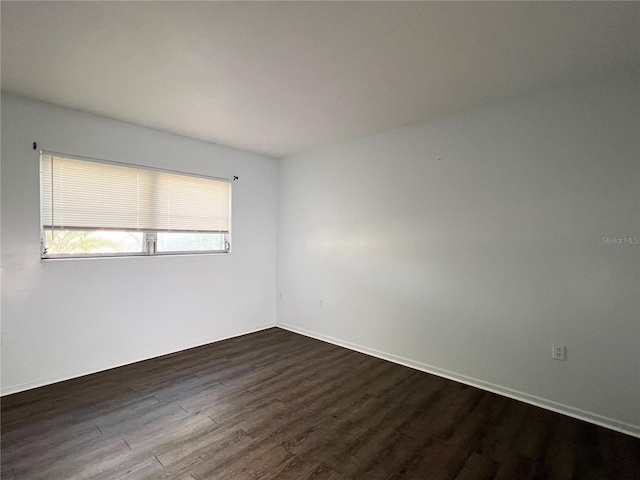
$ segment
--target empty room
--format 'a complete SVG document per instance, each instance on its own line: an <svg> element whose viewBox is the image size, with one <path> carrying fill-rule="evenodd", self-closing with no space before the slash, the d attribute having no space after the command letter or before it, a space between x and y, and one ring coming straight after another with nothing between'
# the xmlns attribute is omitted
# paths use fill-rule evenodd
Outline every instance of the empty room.
<svg viewBox="0 0 640 480"><path fill-rule="evenodd" d="M1 1L1 175L0 471L2 480L101 480L134 479L217 480L640 479L640 2L381 2Z"/></svg>

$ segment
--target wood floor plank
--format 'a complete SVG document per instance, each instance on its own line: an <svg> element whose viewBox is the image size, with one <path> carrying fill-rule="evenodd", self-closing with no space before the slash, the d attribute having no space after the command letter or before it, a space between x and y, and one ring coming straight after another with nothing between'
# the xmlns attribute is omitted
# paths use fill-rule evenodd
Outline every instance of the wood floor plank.
<svg viewBox="0 0 640 480"><path fill-rule="evenodd" d="M460 472L456 477L456 480L492 480L497 470L497 464L491 460L476 453L472 453Z"/></svg>
<svg viewBox="0 0 640 480"><path fill-rule="evenodd" d="M167 386L163 388L158 388L151 392L149 394L156 398L160 403L168 403L179 402L190 398L211 388L217 388L222 384L214 379L203 380L196 376L194 376L179 384Z"/></svg>
<svg viewBox="0 0 640 480"><path fill-rule="evenodd" d="M277 474L272 480L297 480L313 478L316 472L321 465L325 465L320 458L312 455L295 455Z"/></svg>
<svg viewBox="0 0 640 480"><path fill-rule="evenodd" d="M365 427L370 428L378 425L384 421L388 421L388 417L392 416L394 411L399 408L403 411L413 414L425 406L429 405L446 384L445 380L436 378L428 379L423 376L419 378L423 378L427 381L413 380L405 385L399 387L393 394L381 399L370 409L359 408L353 412L351 417L353 422Z"/></svg>
<svg viewBox="0 0 640 480"><path fill-rule="evenodd" d="M0 480L15 480L14 474L12 468L4 468L0 469Z"/></svg>
<svg viewBox="0 0 640 480"><path fill-rule="evenodd" d="M556 419L553 431L543 452L544 456L538 467L538 477L543 475L552 480L564 480L572 478L575 459L574 443L576 432L576 421L564 417L559 419L553 418Z"/></svg>
<svg viewBox="0 0 640 480"><path fill-rule="evenodd" d="M319 464L308 477L303 477L307 480L347 480L347 477L338 472L328 465L324 463Z"/></svg>
<svg viewBox="0 0 640 480"><path fill-rule="evenodd" d="M488 431L480 443L478 452L484 456L500 463L511 455L513 443L517 440L517 436L525 419L529 406L521 402L509 401L506 406L504 413L496 422L489 425Z"/></svg>
<svg viewBox="0 0 640 480"><path fill-rule="evenodd" d="M517 454L513 454L505 459L499 466L495 476L493 480L533 480L536 476L536 463L532 460ZM554 472L550 470L549 475L545 475L543 478L553 479L554 478L563 478L562 476L558 477L554 476ZM559 472L556 472L560 475L563 475Z"/></svg>
<svg viewBox="0 0 640 480"><path fill-rule="evenodd" d="M173 423L165 423L153 425L150 429L144 429L140 431L136 431L124 438L128 446L133 450L143 450L151 452L157 457L159 453L163 451L163 447L174 450L179 443L188 441L207 431L219 429L218 425L206 415L188 416L176 419Z"/></svg>
<svg viewBox="0 0 640 480"><path fill-rule="evenodd" d="M75 420L73 414L66 410L54 409L48 412L45 412L19 419L7 424L2 424L1 428L3 445L13 445L28 441L36 436L58 429L62 430L74 424Z"/></svg>
<svg viewBox="0 0 640 480"><path fill-rule="evenodd" d="M218 383L219 384L212 384L207 388L199 392L192 396L179 400L178 404L187 411L194 414L214 414L221 411L225 408L233 408L234 405L240 405L244 402L247 402L256 397L248 391L243 389L234 389Z"/></svg>
<svg viewBox="0 0 640 480"><path fill-rule="evenodd" d="M37 451L28 459L13 466L15 478L24 478L37 480L42 479L63 479L80 478L83 474L89 478L128 459L138 461L141 457L134 457L123 439L119 438L103 439L101 436L80 444L76 444L73 450L60 450Z"/></svg>
<svg viewBox="0 0 640 480"><path fill-rule="evenodd" d="M233 452L228 453L224 456L218 458L214 461L210 458L198 465L192 470L192 474L196 480L207 480L226 479L246 477L262 468L264 464L268 464L273 468L277 468L277 472L272 470L265 473L272 478L285 468L288 461L293 460L293 455L280 445L270 439L253 439L252 441L244 443Z"/></svg>
<svg viewBox="0 0 640 480"><path fill-rule="evenodd" d="M326 429L319 434L311 437L307 437L304 443L295 443L296 448L295 452L297 457L307 462L316 463L320 461L334 467L341 463L345 462L351 458L348 447L366 435L366 429L352 423L346 418L342 418L335 422L331 429ZM290 449L289 440L281 443L286 448Z"/></svg>
<svg viewBox="0 0 640 480"><path fill-rule="evenodd" d="M590 424L474 388L276 328L273 328L5 397L1 401L1 480L111 480L115 479L174 480L359 480L495 479L500 480L574 480L595 479L636 480L640 478L640 439Z"/></svg>
<svg viewBox="0 0 640 480"><path fill-rule="evenodd" d="M298 455L307 455L311 452L319 454L319 450L325 451L326 448L337 441L336 436L339 436L342 441L350 436L348 432L354 432L358 436L365 434L365 429L350 422L348 412L343 411L338 414L321 416L308 427L300 429L292 429L293 434L279 443L292 453Z"/></svg>
<svg viewBox="0 0 640 480"><path fill-rule="evenodd" d="M265 450L257 449L254 451L247 452L242 462L226 463L223 468L217 468L208 471L201 478L204 480L224 480L228 479L249 480L268 480L272 479L282 471L294 457L292 454L280 445L276 444ZM194 478L199 479L198 473L194 471Z"/></svg>
<svg viewBox="0 0 640 480"><path fill-rule="evenodd" d="M336 469L352 478L365 478L373 480L383 480L389 478L389 472L399 471L416 457L424 445L425 441L411 438L396 430L393 430L378 442L367 442L362 444L366 448L361 448L348 462L339 464Z"/></svg>
<svg viewBox="0 0 640 480"><path fill-rule="evenodd" d="M425 432L445 438L449 437L457 425L473 408L480 400L483 393L479 390L471 387L458 385L449 385L441 392L442 394L435 404L424 408L410 419L409 418L400 429L400 431L411 437L420 438Z"/></svg>
<svg viewBox="0 0 640 480"><path fill-rule="evenodd" d="M552 412L536 407L531 407L515 442L512 447L514 451L524 456L535 460L539 459L544 452L548 440L553 431L554 422L557 417Z"/></svg>
<svg viewBox="0 0 640 480"><path fill-rule="evenodd" d="M84 423L82 424L75 424L63 429L55 429L41 433L35 436L31 437L29 442L21 442L11 443L9 447L2 449L2 463L13 464L28 463L32 462L32 457L36 451L41 452L55 452L56 455L62 455L70 451L77 452L77 448L85 444L95 438L101 437L102 434L97 426L91 423Z"/></svg>
<svg viewBox="0 0 640 480"><path fill-rule="evenodd" d="M165 468L172 467L176 471L191 469L207 464L214 463L216 459L224 457L238 451L245 445L249 444L254 440L242 430L234 430L220 429L217 425L205 427L187 439L180 442L167 443L164 447L157 450L156 457ZM201 461L206 458L206 462Z"/></svg>

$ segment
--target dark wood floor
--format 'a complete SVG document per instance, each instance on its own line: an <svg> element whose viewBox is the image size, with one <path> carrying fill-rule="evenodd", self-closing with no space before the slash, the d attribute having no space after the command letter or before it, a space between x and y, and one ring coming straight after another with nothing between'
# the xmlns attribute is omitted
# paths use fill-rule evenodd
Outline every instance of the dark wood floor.
<svg viewBox="0 0 640 480"><path fill-rule="evenodd" d="M640 440L506 398L275 328L2 398L2 479L122 479L291 479L295 480L384 479L640 479Z"/></svg>

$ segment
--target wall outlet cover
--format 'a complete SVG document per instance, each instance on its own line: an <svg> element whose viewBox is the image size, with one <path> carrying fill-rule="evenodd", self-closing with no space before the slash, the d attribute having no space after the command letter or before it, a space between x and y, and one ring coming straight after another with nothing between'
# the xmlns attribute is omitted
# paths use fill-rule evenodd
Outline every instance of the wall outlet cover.
<svg viewBox="0 0 640 480"><path fill-rule="evenodd" d="M552 348L552 358L554 359L563 361L566 360L566 346L564 345L553 345Z"/></svg>

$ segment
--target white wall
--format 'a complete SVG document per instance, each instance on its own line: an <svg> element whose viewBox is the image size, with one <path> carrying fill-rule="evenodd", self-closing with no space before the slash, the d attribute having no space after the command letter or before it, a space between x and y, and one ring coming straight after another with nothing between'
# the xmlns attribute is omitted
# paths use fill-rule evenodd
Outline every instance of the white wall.
<svg viewBox="0 0 640 480"><path fill-rule="evenodd" d="M1 186L2 298L2 394L8 393L148 358L275 325L277 185L277 161L268 158L2 94L2 182ZM240 176L233 184L233 253L229 255L39 261L39 158L31 146L35 140L39 149L223 177Z"/></svg>
<svg viewBox="0 0 640 480"><path fill-rule="evenodd" d="M576 85L538 93L528 97L349 142L282 160L279 168L278 325L382 356L636 434L640 433L640 245L606 245L602 237L639 237L640 156L638 71L621 71ZM550 358L553 341L567 346L568 361L562 362Z"/></svg>

